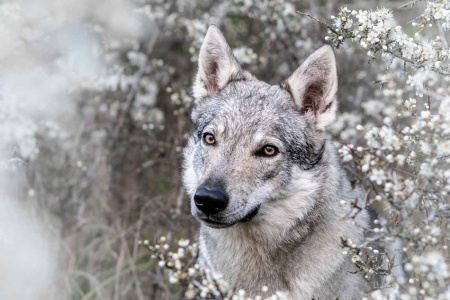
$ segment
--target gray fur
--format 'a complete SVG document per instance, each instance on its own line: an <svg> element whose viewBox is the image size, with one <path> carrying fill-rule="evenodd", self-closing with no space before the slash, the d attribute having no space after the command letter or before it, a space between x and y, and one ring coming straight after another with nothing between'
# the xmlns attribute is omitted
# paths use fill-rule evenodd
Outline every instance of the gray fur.
<svg viewBox="0 0 450 300"><path fill-rule="evenodd" d="M192 117L195 128L184 151L184 165L183 180L191 201L191 213L201 220L207 217L195 207L193 198L197 188L203 186L224 189L230 198L229 206L218 214L209 216L209 220L222 224L214 225L201 221L199 238L202 262L223 276L233 287L245 289L249 296L261 294L261 287L265 285L272 291L288 291L291 299L310 299L314 296L323 299L360 299L364 288L361 276L349 274L356 269L342 253L340 238L349 238L356 243L362 241L362 231L345 219L348 208L338 204L342 200L351 202L357 197L339 164L325 129L332 122L337 104L335 97L337 82L334 56L330 47L323 47L314 54L281 86L273 86L257 80L237 66L228 45L220 32L215 26L211 26L203 44L199 64L199 70L194 87L196 97ZM263 157L258 155L260 149L266 144L275 145L280 152L273 157ZM214 147L201 142L204 132L212 133L217 141ZM242 220L258 207L258 214L247 223ZM356 220L361 224L366 224L366 212L362 211ZM204 66L211 64L217 67L204 70Z"/></svg>

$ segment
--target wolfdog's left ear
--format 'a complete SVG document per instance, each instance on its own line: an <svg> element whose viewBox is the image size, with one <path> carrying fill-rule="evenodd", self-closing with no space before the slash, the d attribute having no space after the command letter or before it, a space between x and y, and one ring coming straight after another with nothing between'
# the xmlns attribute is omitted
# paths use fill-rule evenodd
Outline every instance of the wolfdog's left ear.
<svg viewBox="0 0 450 300"><path fill-rule="evenodd" d="M285 87L292 95L296 104L301 108L302 112L307 113L313 113L316 117L318 129L323 130L334 120L337 106L336 94L337 90L337 77L335 57L331 46L323 46L308 57L300 67L289 77L285 83Z"/></svg>
<svg viewBox="0 0 450 300"><path fill-rule="evenodd" d="M238 80L244 77L241 67L234 57L228 44L220 30L215 25L211 25L208 29L200 50L198 71L193 88L193 96L197 99L219 91L219 90L223 88L232 80Z"/></svg>

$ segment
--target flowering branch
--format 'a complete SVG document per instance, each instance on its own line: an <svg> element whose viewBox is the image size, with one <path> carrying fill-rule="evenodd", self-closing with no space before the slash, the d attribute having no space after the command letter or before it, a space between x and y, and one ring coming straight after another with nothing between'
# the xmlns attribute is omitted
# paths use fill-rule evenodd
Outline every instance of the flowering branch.
<svg viewBox="0 0 450 300"><path fill-rule="evenodd" d="M309 17L319 22L328 28L331 35L324 38L330 41L338 48L347 39L358 41L361 47L368 50L368 55L373 58L376 53L386 54L402 60L412 65L414 69L422 68L426 70L430 70L445 76L450 76L450 72L448 68L448 58L450 53L446 39L439 37L429 43L420 43L409 37L404 33L401 26L397 26L394 28L387 26L387 20L394 18L391 10L384 8L374 11L359 10L359 12L342 7L337 17L331 16L335 20L332 26L308 14L296 12ZM412 22L413 26L419 27L421 32L426 27L432 27L432 24L426 22L418 23Z"/></svg>
<svg viewBox="0 0 450 300"><path fill-rule="evenodd" d="M168 242L166 237L161 237L154 246L149 245L149 240L139 241L139 244L144 246L150 251L152 259L157 259L159 267L166 270L169 276L169 282L174 285L178 285L182 289L182 293L186 299L213 299L222 300L231 299L244 300L246 294L244 290L240 290L236 291L230 288L228 284L222 277L222 276L203 266L198 263L200 248L196 243L190 244L190 240L178 240L178 248L175 253L169 250L174 247ZM285 299L286 295L281 292L268 296L269 287L263 286L261 291L266 296L255 296L254 300L280 300Z"/></svg>

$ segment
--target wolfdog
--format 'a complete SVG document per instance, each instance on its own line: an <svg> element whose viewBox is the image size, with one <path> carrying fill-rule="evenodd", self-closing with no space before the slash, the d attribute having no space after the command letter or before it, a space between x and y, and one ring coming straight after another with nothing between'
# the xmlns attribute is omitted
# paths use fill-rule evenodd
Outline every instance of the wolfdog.
<svg viewBox="0 0 450 300"><path fill-rule="evenodd" d="M357 189L352 188L330 142L327 127L334 121L337 104L337 75L334 54L331 46L324 46L313 53L303 63L282 85L271 85L258 80L240 66L220 30L211 24L200 49L198 70L193 87L194 104L192 115L195 128L184 151L183 181L190 198L192 215L200 220L199 243L201 250L200 262L212 270L221 274L231 287L243 289L248 297L262 294L261 287L266 286L272 291L285 291L289 299L362 299L364 290L363 281L360 275L349 273L357 269L344 254L340 238L350 239L355 243L362 242L363 231L345 217L349 208L340 205L340 201L352 202L359 197ZM367 222L367 213L363 210L355 220L363 227Z"/></svg>

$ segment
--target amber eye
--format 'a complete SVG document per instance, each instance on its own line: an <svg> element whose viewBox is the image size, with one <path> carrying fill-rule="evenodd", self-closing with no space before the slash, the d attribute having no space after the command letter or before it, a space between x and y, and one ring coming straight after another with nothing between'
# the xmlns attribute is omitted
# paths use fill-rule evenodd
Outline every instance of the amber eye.
<svg viewBox="0 0 450 300"><path fill-rule="evenodd" d="M203 137L204 142L208 145L215 145L216 141L214 136L213 135L209 133L205 133Z"/></svg>
<svg viewBox="0 0 450 300"><path fill-rule="evenodd" d="M266 156L273 156L277 154L278 153L278 149L276 147L269 145L265 145L267 146L264 146L262 150L263 150L262 153Z"/></svg>

